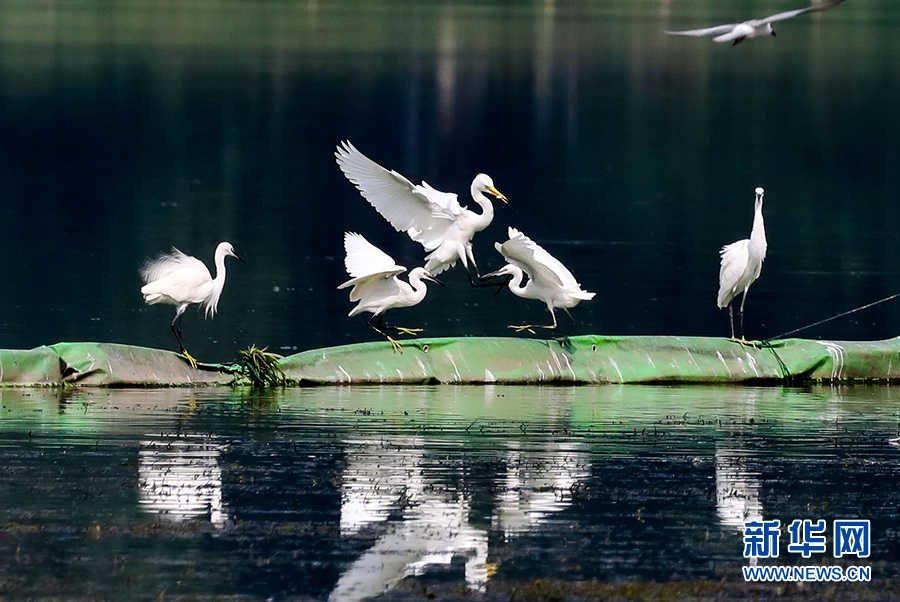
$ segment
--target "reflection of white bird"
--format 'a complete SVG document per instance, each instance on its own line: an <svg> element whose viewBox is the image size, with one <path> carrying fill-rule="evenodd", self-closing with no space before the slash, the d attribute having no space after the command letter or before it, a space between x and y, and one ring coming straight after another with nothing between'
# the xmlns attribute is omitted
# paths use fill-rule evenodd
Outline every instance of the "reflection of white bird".
<svg viewBox="0 0 900 602"><path fill-rule="evenodd" d="M728 307L732 339L734 339L734 330L732 300L739 294L743 294L740 308L741 330L741 341L745 341L743 329L743 317L744 305L749 287L760 275L762 264L766 256L767 246L762 212L764 189L758 186L755 190L755 213L750 237L725 246L721 250L721 263L719 279L718 308Z"/></svg>
<svg viewBox="0 0 900 602"><path fill-rule="evenodd" d="M411 239L421 244L428 253L424 267L431 275L437 275L455 264L458 258L467 269L470 260L477 273L478 269L474 259L471 242L474 235L488 226L494 217L493 203L483 193L487 192L506 203L506 197L495 189L491 178L484 174L478 174L471 184L471 197L483 210L478 214L460 205L456 194L440 192L424 182L417 186L395 171L389 171L369 159L347 141L338 146L335 154L338 164L346 176L360 191L363 197L398 231L405 231Z"/></svg>
<svg viewBox="0 0 900 602"><path fill-rule="evenodd" d="M225 256L231 256L243 261L235 252L233 246L227 242L222 242L217 247L215 253L216 277L212 278L206 265L195 257L189 256L176 249L170 254L164 254L145 264L140 273L145 284L140 290L147 304L169 304L177 306L175 317L171 324L171 328L177 339L181 353L187 358L193 367L197 366L196 360L185 350L178 322L188 305L197 304L204 306L206 317L211 317L216 313L217 305L224 286L226 274L225 265Z"/></svg>
<svg viewBox="0 0 900 602"><path fill-rule="evenodd" d="M832 8L846 0L832 0L826 3L817 4L804 8L783 12L764 18L700 29L680 31L666 31L665 33L671 35L698 37L712 35L715 42L724 42L733 41L733 46L746 39L751 39L767 35L775 36L775 32L771 23L794 17L807 12L823 11Z"/></svg>
<svg viewBox="0 0 900 602"><path fill-rule="evenodd" d="M510 227L508 231L509 239L502 244L495 242L495 247L506 259L509 263L499 270L485 276L484 279L505 275L509 276L508 286L511 292L520 297L545 301L553 319L553 324L545 326L524 325L510 327L519 332L539 327L551 329L558 327L554 309L561 308L567 310L582 301L592 300L596 293L584 291L571 273L560 261L515 228ZM529 281L522 286L523 273L528 275Z"/></svg>
<svg viewBox="0 0 900 602"><path fill-rule="evenodd" d="M406 271L404 267L397 265L391 257L367 241L362 235L348 232L343 239L346 251L345 266L351 279L340 285L338 289L354 286L350 293L350 301L360 301L349 313L351 317L365 311L373 313L367 325L386 338L392 345L396 351L402 351L401 346L383 331L395 330L403 334L414 335L422 330L384 326L383 315L388 309L413 306L421 302L425 297L427 290L424 279L439 283L425 268L418 267L412 270L408 277L409 283L401 280L396 276ZM372 322L377 316L379 321L374 326Z"/></svg>

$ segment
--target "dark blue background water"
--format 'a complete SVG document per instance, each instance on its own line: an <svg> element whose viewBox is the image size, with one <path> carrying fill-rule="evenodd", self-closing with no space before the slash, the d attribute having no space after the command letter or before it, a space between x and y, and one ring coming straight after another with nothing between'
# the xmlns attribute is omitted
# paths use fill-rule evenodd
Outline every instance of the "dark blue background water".
<svg viewBox="0 0 900 602"><path fill-rule="evenodd" d="M252 343L281 352L373 339L360 319L349 320L342 257L342 232L357 230L409 268L422 263L422 249L394 230L362 199L333 163L333 148L347 138L381 164L465 198L471 178L484 170L511 201L475 240L475 254L485 271L503 265L493 246L512 224L565 262L596 299L575 309L579 333L728 335L727 316L715 307L719 247L749 234L754 186L765 186L769 257L747 301L747 336L769 337L900 291L893 241L900 222L897 137L900 90L897 6L888 1L854 0L834 10L781 23L776 37L729 47L705 39L667 38L659 30L696 27L791 9L797 2L623 1L599 2L266 2L6 4L0 9L0 202L3 238L0 272L0 348L26 348L62 340L99 340L172 348L171 309L143 305L138 270L143 261L174 246L211 264L214 245L232 241L248 264L231 263L218 317L208 322L191 310L184 324L188 346L204 359L225 359ZM396 312L390 322L425 327L432 336L506 334L506 324L546 320L542 304L469 288L458 268L416 308ZM893 337L900 327L896 302L802 333L810 337L867 339Z"/></svg>

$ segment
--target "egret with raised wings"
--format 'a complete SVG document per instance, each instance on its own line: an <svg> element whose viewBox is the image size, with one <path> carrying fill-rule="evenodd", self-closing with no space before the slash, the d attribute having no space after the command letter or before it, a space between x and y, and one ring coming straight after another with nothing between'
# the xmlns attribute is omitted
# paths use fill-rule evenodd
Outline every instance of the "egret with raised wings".
<svg viewBox="0 0 900 602"><path fill-rule="evenodd" d="M485 279L504 275L509 278L508 285L511 292L519 297L540 300L546 304L553 321L551 325L510 325L518 332L531 331L535 328L555 329L558 325L554 308L562 308L567 311L582 301L590 301L596 293L584 291L571 273L561 262L540 246L515 228L510 227L508 231L509 240L503 243L495 243L495 247L507 260L508 264L499 270L484 276ZM522 281L527 273L528 280L523 286Z"/></svg>
<svg viewBox="0 0 900 602"><path fill-rule="evenodd" d="M423 300L427 291L426 280L441 284L425 268L417 267L409 272L408 283L399 279L398 275L406 271L405 267L397 265L390 256L369 242L360 234L349 232L344 235L345 257L345 268L351 279L340 285L337 289L342 289L352 286L350 301L360 301L349 313L350 318L362 312L373 313L367 325L390 342L395 351L403 352L401 345L383 331L394 330L401 334L414 336L423 330L388 326L383 324L384 313L389 309L414 306ZM372 324L377 316L378 322Z"/></svg>
<svg viewBox="0 0 900 602"><path fill-rule="evenodd" d="M222 242L216 247L215 258L216 275L214 279L205 264L197 258L189 256L174 248L171 254L162 254L156 259L147 262L140 272L144 283L141 292L147 304L168 304L176 306L176 314L171 324L171 328L176 337L180 351L193 367L197 368L197 362L186 350L183 344L180 318L189 305L196 304L204 307L206 317L211 317L215 315L226 277L225 258L231 256L243 261L236 253L231 243Z"/></svg>
<svg viewBox="0 0 900 602"><path fill-rule="evenodd" d="M763 262L766 256L767 244L762 210L763 206L764 189L758 186L755 190L755 199L754 218L750 237L724 246L720 251L721 261L717 304L720 309L728 306L731 329L731 338L735 341L732 301L739 294L743 294L740 309L741 335L740 341L746 343L744 336L743 315L747 292L750 286L760 275Z"/></svg>
<svg viewBox="0 0 900 602"><path fill-rule="evenodd" d="M480 214L461 206L456 194L438 191L425 182L415 185L396 171L385 169L364 155L347 140L338 146L335 154L338 165L350 182L356 185L362 195L396 230L406 232L412 240L421 244L428 253L424 268L434 277L460 261L467 270L470 261L478 274L471 241L475 234L489 226L494 216L493 206L485 192L504 202L507 198L495 188L492 179L485 174L478 174L472 182L470 190L473 200L483 209Z"/></svg>
<svg viewBox="0 0 900 602"><path fill-rule="evenodd" d="M775 32L772 23L788 19L805 13L828 10L840 4L846 0L831 0L831 1L799 9L783 12L764 18L748 20L740 23L735 23L699 29L679 31L669 31L663 32L669 35L699 37L711 35L715 36L713 40L720 43L732 41L732 45L736 45L746 39L751 39L768 35L775 36Z"/></svg>

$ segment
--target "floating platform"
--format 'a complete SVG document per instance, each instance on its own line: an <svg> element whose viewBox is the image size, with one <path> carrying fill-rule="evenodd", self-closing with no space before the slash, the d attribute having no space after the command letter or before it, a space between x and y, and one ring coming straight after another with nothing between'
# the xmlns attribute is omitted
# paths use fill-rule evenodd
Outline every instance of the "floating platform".
<svg viewBox="0 0 900 602"><path fill-rule="evenodd" d="M288 385L488 383L519 384L704 383L793 384L807 382L849 381L890 381L900 379L900 338L877 341L827 341L800 339L780 340L756 347L721 338L656 336L609 336L589 335L571 337L565 346L556 340L496 337L404 339L402 353L395 352L389 343L381 341L310 350L278 360ZM238 364L205 365L194 369L180 355L167 351L117 344L93 343L61 343L29 350L0 350L0 386L170 386L231 385L245 383Z"/></svg>

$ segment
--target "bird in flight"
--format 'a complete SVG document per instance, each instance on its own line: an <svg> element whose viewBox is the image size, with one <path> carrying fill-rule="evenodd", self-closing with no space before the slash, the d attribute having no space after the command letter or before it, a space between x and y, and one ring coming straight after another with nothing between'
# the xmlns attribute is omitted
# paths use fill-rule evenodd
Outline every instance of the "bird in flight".
<svg viewBox="0 0 900 602"><path fill-rule="evenodd" d="M214 279L205 264L198 259L173 248L172 253L160 255L157 259L147 262L140 272L144 283L141 292L147 304L168 304L176 306L176 314L171 324L171 328L177 340L181 354L188 360L192 367L197 368L197 362L186 350L183 344L180 318L189 305L196 304L204 307L206 317L211 317L215 315L226 277L225 260L226 256L232 256L244 262L236 253L231 243L222 242L216 247L215 258L216 275Z"/></svg>
<svg viewBox="0 0 900 602"><path fill-rule="evenodd" d="M467 270L470 261L480 279L472 248L472 238L491 223L494 216L493 206L485 191L505 203L508 199L494 187L492 179L485 174L477 174L471 185L470 192L473 199L483 210L480 214L461 206L455 194L438 191L425 182L415 185L398 172L383 168L356 149L348 140L338 146L335 154L338 165L350 182L356 185L362 195L397 231L405 231L413 241L420 243L428 253L424 268L434 277L460 261Z"/></svg>
<svg viewBox="0 0 900 602"><path fill-rule="evenodd" d="M535 328L555 329L558 325L554 308L562 308L567 311L582 301L590 301L596 293L583 291L580 285L570 271L556 258L517 229L510 227L508 231L509 239L503 243L495 243L495 247L504 257L508 263L501 269L484 276L485 279L501 276L507 276L509 290L518 297L540 300L546 304L552 318L552 325L515 325L509 326L517 332L528 331L533 333ZM521 284L526 274L529 280L524 284Z"/></svg>
<svg viewBox="0 0 900 602"><path fill-rule="evenodd" d="M755 201L754 218L750 237L724 246L720 251L721 259L717 305L720 309L728 306L731 329L731 339L735 340L732 301L737 295L743 294L740 309L741 335L740 342L745 343L743 320L744 305L749 287L760 275L763 262L766 256L767 246L762 210L763 204L764 189L758 186L755 190Z"/></svg>
<svg viewBox="0 0 900 602"><path fill-rule="evenodd" d="M402 346L384 331L391 330L403 334L414 336L423 330L388 326L383 324L384 313L389 309L414 306L423 300L427 291L426 280L441 284L425 268L417 267L409 272L408 283L399 279L398 275L406 271L405 267L397 265L389 255L369 242L360 234L348 232L344 235L345 257L345 268L351 279L340 285L338 289L353 287L350 293L350 301L360 301L348 314L352 317L362 312L373 313L366 325L390 342L395 352L402 352ZM372 324L377 316L378 322Z"/></svg>
<svg viewBox="0 0 900 602"><path fill-rule="evenodd" d="M736 45L746 39L751 39L767 35L776 36L772 23L788 19L805 13L822 11L830 9L844 2L846 0L832 0L824 3L812 5L808 7L779 13L768 17L748 20L740 23L735 23L699 29L680 31L669 31L663 32L670 35L699 37L713 35L714 42L732 42L732 45Z"/></svg>

